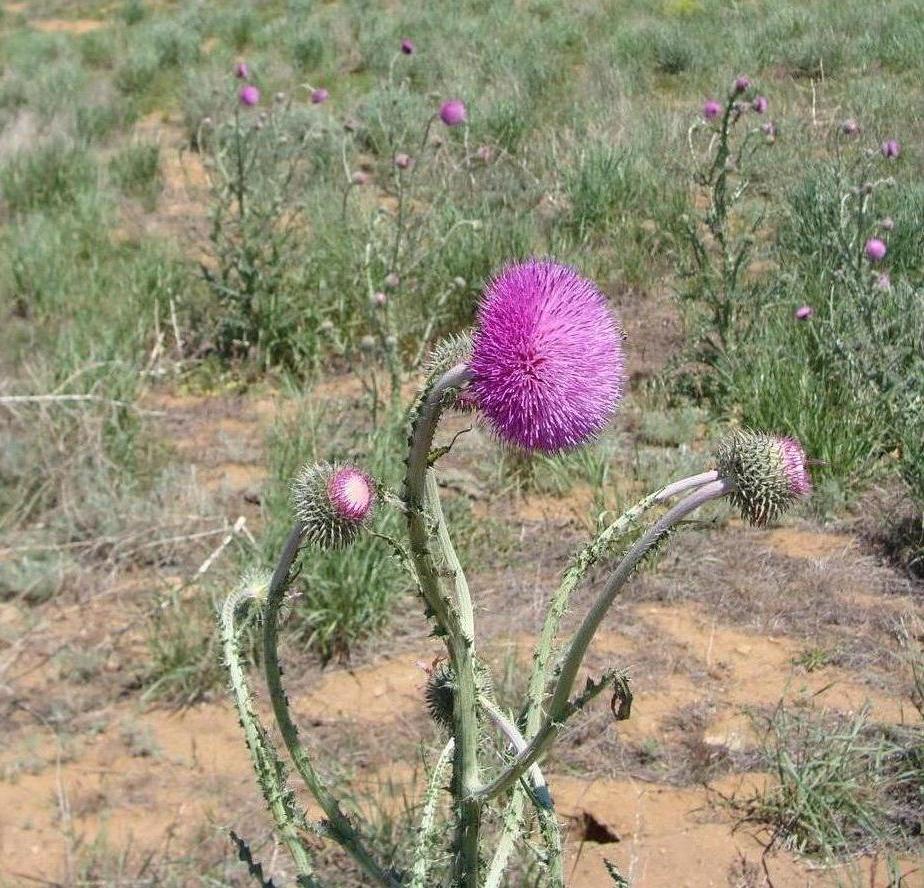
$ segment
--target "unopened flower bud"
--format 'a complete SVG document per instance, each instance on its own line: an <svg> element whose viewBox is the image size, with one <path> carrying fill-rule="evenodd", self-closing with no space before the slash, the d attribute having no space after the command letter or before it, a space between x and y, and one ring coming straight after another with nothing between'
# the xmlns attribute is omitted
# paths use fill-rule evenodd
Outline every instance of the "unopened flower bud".
<svg viewBox="0 0 924 888"><path fill-rule="evenodd" d="M366 334L360 338L359 343L360 349L365 352L372 352L375 348L375 340L373 336Z"/></svg>
<svg viewBox="0 0 924 888"><path fill-rule="evenodd" d="M400 284L400 278L398 274L394 272L390 272L384 279L384 285L386 289L393 290L397 289Z"/></svg>
<svg viewBox="0 0 924 888"><path fill-rule="evenodd" d="M365 473L354 467L320 463L305 466L293 485L293 497L296 514L302 525L305 540L324 549L341 548L352 543L372 516L377 497L375 482Z"/></svg>

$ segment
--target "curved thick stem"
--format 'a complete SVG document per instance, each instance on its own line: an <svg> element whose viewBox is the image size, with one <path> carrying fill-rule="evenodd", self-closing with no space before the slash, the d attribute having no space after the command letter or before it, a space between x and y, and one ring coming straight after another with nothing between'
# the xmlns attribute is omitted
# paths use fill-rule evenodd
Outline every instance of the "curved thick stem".
<svg viewBox="0 0 924 888"><path fill-rule="evenodd" d="M479 839L481 803L473 797L479 786L477 698L474 668L474 646L471 634L471 607L460 566L456 571L456 592L459 597L455 602L444 591L439 565L430 548L434 529L430 522L440 515L437 487L430 466L431 447L447 395L467 382L471 374L466 364L459 364L446 372L428 387L419 400L411 434L404 487L404 497L411 553L423 597L445 638L456 681L453 710L455 745L453 777L453 794L456 802L457 826L452 878L454 884L476 888L479 876ZM436 542L443 548L446 561L452 565L455 552L443 546L448 533L437 519Z"/></svg>
<svg viewBox="0 0 924 888"><path fill-rule="evenodd" d="M569 699L574 683L587 649L602 620L617 595L642 560L673 526L708 501L725 495L733 489L733 483L723 478L705 484L669 510L645 532L627 552L580 625L569 647L562 664L549 707L549 713L527 748L496 779L473 794L475 799L485 802L511 786L539 757L548 743L555 737L574 710Z"/></svg>
<svg viewBox="0 0 924 888"><path fill-rule="evenodd" d="M278 834L289 850L299 874L298 885L313 888L319 884L314 880L308 852L296 828L296 813L293 809L291 799L287 797L280 763L264 729L258 719L242 664L235 620L237 609L252 596L242 587L228 596L219 615L219 620L224 657L229 673L234 700L260 787L275 822Z"/></svg>
<svg viewBox="0 0 924 888"><path fill-rule="evenodd" d="M263 650L265 674L273 710L285 744L296 768L306 785L318 802L329 822L330 834L357 862L367 874L381 884L395 888L400 885L399 878L383 868L373 859L356 830L314 768L309 755L300 741L297 727L290 716L287 697L282 685L278 653L278 614L288 583L290 570L302 543L303 527L296 523L287 540L272 578L265 607L263 633Z"/></svg>

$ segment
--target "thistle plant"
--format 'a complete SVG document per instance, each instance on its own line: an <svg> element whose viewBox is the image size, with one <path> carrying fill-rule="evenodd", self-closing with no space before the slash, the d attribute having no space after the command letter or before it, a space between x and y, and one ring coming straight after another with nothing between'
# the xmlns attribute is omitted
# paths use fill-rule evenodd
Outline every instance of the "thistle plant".
<svg viewBox="0 0 924 888"><path fill-rule="evenodd" d="M336 842L354 859L371 885L503 886L513 850L531 839L527 808L534 810L542 849L540 857L549 885L564 885L562 834L551 789L542 773L542 758L567 723L603 692L611 693L617 719L630 716L632 697L627 674L617 666L581 680L586 652L616 597L623 592L640 564L690 515L709 502L727 496L751 524L764 525L812 490L805 454L795 439L739 429L718 446L713 465L654 491L602 529L571 559L556 590L552 591L532 662L525 699L516 711L504 712L494 697L489 664L479 655L473 596L442 510L438 483L439 461L453 445L437 439L444 411L460 403L476 411L500 446L554 454L585 446L613 419L625 390L624 336L599 289L572 269L546 259L507 265L485 289L473 335L453 338L437 347L409 417L406 472L399 492L392 492L356 466L307 466L293 484L295 521L271 578L249 577L228 599L221 616L222 638L234 697L257 777L281 841L289 848L301 885L320 885L312 863L310 845L319 840ZM406 524L406 540L380 539L398 552L413 576L427 618L445 645L445 657L432 666L422 702L447 737L430 772L411 867L402 871L380 858L359 815L341 804L316 766L314 752L300 739L282 683L278 651L280 613L297 560L321 548L340 548L347 559L351 542L371 529L374 509L397 509ZM292 766L325 814L316 824L296 804L286 782L288 772L257 712L242 664L239 621L247 607L262 620L262 660L272 710ZM559 638L562 618L591 567L605 567L610 575L569 639Z"/></svg>
<svg viewBox="0 0 924 888"><path fill-rule="evenodd" d="M681 295L705 312L705 317L697 317L697 360L713 366L722 355L735 347L740 319L739 309L744 296L744 276L751 260L757 233L763 222L763 212L747 218L741 206L750 188L757 153L776 142L777 126L765 117L770 101L756 92L749 78L743 75L735 79L724 101L709 99L704 102L700 115L689 128L687 141L692 161L694 186L704 199L704 209L685 218L691 261L687 273L689 283Z"/></svg>

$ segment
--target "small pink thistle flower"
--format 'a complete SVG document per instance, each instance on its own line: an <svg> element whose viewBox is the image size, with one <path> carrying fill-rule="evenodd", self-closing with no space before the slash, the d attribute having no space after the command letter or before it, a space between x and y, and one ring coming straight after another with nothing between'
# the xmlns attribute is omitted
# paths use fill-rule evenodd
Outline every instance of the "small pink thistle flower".
<svg viewBox="0 0 924 888"><path fill-rule="evenodd" d="M744 75L740 75L734 82L734 92L737 94L744 93L750 88L751 84L750 79Z"/></svg>
<svg viewBox="0 0 924 888"><path fill-rule="evenodd" d="M893 159L899 157L901 151L901 147L899 142L893 139L882 143L881 148L881 152L886 159Z"/></svg>
<svg viewBox="0 0 924 888"><path fill-rule="evenodd" d="M250 76L250 72L249 67L246 62L240 61L234 65L234 73L236 78L247 80Z"/></svg>
<svg viewBox="0 0 924 888"><path fill-rule="evenodd" d="M761 95L753 99L751 107L757 114L762 114L767 111L769 104L768 99Z"/></svg>
<svg viewBox="0 0 924 888"><path fill-rule="evenodd" d="M261 94L258 88L255 85L249 84L241 88L239 95L239 100L244 106L253 107L259 103Z"/></svg>
<svg viewBox="0 0 924 888"><path fill-rule="evenodd" d="M410 168L413 162L411 157L405 153L399 153L395 155L394 160L395 166L401 169L406 169Z"/></svg>
<svg viewBox="0 0 924 888"><path fill-rule="evenodd" d="M329 96L328 90L321 88L315 88L310 95L310 100L313 105L322 104L328 100Z"/></svg>
<svg viewBox="0 0 924 888"><path fill-rule="evenodd" d="M327 489L331 504L338 517L348 522L358 524L365 520L371 509L375 497L373 484L366 474L354 467L344 467L334 471L328 482Z"/></svg>
<svg viewBox="0 0 924 888"><path fill-rule="evenodd" d="M369 176L366 172L359 170L352 172L351 180L352 184L358 186L362 186L367 184L369 180Z"/></svg>
<svg viewBox="0 0 924 888"><path fill-rule="evenodd" d="M532 260L508 265L489 285L480 304L470 366L473 374L472 391L479 408L499 438L519 448L554 453L586 443L606 426L624 392L625 364L620 330L603 294L569 267L547 260Z"/></svg>
<svg viewBox="0 0 924 888"><path fill-rule="evenodd" d="M449 127L455 127L465 122L467 118L467 111L464 102L458 99L452 99L443 103L440 108L439 113L440 118L445 125Z"/></svg>
<svg viewBox="0 0 924 888"><path fill-rule="evenodd" d="M878 224L880 229L887 231L892 231L895 225L894 220L890 217L884 217Z"/></svg>
<svg viewBox="0 0 924 888"><path fill-rule="evenodd" d="M881 273L876 278L874 284L875 288L882 291L889 291L891 288L891 281L889 273Z"/></svg>
<svg viewBox="0 0 924 888"><path fill-rule="evenodd" d="M400 47L401 52L406 55L412 55L415 51L415 45L409 38L405 38L401 40Z"/></svg>
<svg viewBox="0 0 924 888"><path fill-rule="evenodd" d="M793 316L798 320L806 320L812 317L814 313L814 309L808 305L803 305L796 309Z"/></svg>
<svg viewBox="0 0 924 888"><path fill-rule="evenodd" d="M377 307L381 307L385 306L388 300L387 295L383 292L380 291L373 294L372 300L373 304Z"/></svg>
<svg viewBox="0 0 924 888"><path fill-rule="evenodd" d="M879 262L884 258L887 252L887 246L881 239L875 238L870 238L866 243L864 249L867 259L871 262Z"/></svg>
<svg viewBox="0 0 924 888"><path fill-rule="evenodd" d="M488 145L481 145L476 151L476 157L484 163L489 163L493 158L493 149Z"/></svg>
<svg viewBox="0 0 924 888"><path fill-rule="evenodd" d="M713 120L717 118L721 112L722 108L721 104L717 101L713 99L709 99L704 104L702 110L703 117L707 120Z"/></svg>
<svg viewBox="0 0 924 888"><path fill-rule="evenodd" d="M859 123L854 118L850 118L843 121L840 126L841 131L844 135L851 136L855 136L859 134L861 130Z"/></svg>

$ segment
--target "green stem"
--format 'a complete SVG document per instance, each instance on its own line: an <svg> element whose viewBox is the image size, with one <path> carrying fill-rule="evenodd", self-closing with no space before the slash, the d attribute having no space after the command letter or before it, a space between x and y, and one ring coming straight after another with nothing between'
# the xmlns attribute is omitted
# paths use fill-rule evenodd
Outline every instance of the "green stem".
<svg viewBox="0 0 924 888"><path fill-rule="evenodd" d="M409 888L428 888L428 875L435 838L436 810L444 776L453 756L455 741L450 737L433 767L428 785L415 848L413 871Z"/></svg>
<svg viewBox="0 0 924 888"><path fill-rule="evenodd" d="M409 445L404 491L410 548L422 593L445 639L456 681L456 692L453 697L455 749L452 787L456 803L457 823L452 878L455 885L477 888L479 873L479 840L481 805L475 794L479 787L477 697L474 669L474 644L465 627L471 622L469 613L463 617L460 613L471 609L464 597L457 605L444 591L437 562L430 549L433 513L440 508L435 480L430 480L430 455L434 436L448 394L468 381L471 373L465 364L460 364L445 373L426 390L419 400ZM461 572L457 571L456 581L458 594ZM437 526L437 543L443 543ZM452 556L444 551L444 556L451 561Z"/></svg>
<svg viewBox="0 0 924 888"><path fill-rule="evenodd" d="M312 868L308 852L296 829L297 816L291 798L286 793L283 767L257 715L242 664L238 636L234 618L239 607L253 596L244 586L228 595L219 616L219 620L224 656L230 679L234 700L259 785L275 822L278 834L289 850L299 874L298 883L302 886L318 886L312 875Z"/></svg>
<svg viewBox="0 0 924 888"><path fill-rule="evenodd" d="M479 789L474 795L475 799L485 802L513 785L540 755L551 740L558 734L567 718L575 711L576 704L568 699L587 649L601 622L615 598L642 560L654 546L658 544L673 526L708 501L725 495L733 489L733 484L721 478L701 486L662 516L636 541L623 558L582 622L571 643L561 666L546 718L537 732L530 740L529 745L492 783Z"/></svg>
<svg viewBox="0 0 924 888"><path fill-rule="evenodd" d="M263 653L266 678L274 713L284 741L295 766L306 785L318 802L329 822L330 834L357 862L367 874L381 884L396 887L401 883L394 874L386 871L374 860L362 841L359 834L341 808L339 803L320 778L299 738L298 729L291 718L286 695L282 685L278 653L278 614L288 583L290 570L302 543L303 530L301 524L297 524L288 537L271 581L265 608L263 632Z"/></svg>

